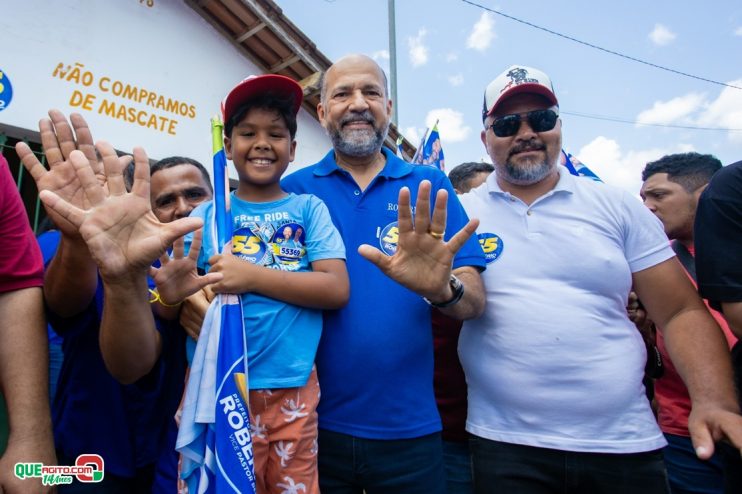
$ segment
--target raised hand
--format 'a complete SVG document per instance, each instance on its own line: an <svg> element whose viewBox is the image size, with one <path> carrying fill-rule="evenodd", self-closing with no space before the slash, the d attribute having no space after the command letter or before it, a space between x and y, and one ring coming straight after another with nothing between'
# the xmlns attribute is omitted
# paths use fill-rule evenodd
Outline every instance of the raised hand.
<svg viewBox="0 0 742 494"><path fill-rule="evenodd" d="M49 118L40 119L39 128L48 170L40 162L26 143L20 142L16 144L16 150L23 164L35 181L39 191L47 190L52 192L69 203L84 210L90 206L79 181L74 167L69 158L73 150L80 150L87 159L92 172L100 184L105 184L105 176L102 163L97 158L92 136L86 122L82 116L76 113L70 114L69 123L62 112L52 109L49 113ZM47 208L47 213L64 235L75 237L79 235L78 229L51 209ZM130 157L121 157L120 161L123 167L130 161Z"/></svg>
<svg viewBox="0 0 742 494"><path fill-rule="evenodd" d="M69 161L74 169L77 182L75 186L83 192L82 201L90 207L82 208L68 201L52 190L41 190L40 197L47 208L76 228L86 243L103 279L109 283L147 271L153 261L163 254L174 240L202 226L202 220L198 218L184 218L165 224L160 223L152 211L150 201L150 176L148 159L143 149L134 148L135 174L131 192L127 193L123 176L125 163L118 159L114 150L108 143L100 142L97 146L102 158L106 182L105 186L98 181L87 157L79 149L69 152Z"/></svg>
<svg viewBox="0 0 742 494"><path fill-rule="evenodd" d="M173 258L171 259L166 252L160 256L161 268L150 267L149 272L156 284L160 298L166 305L173 305L179 303L188 297L198 292L207 285L222 280L222 273L211 272L203 276L199 276L197 270L197 262L202 240L202 228L194 233L188 256L184 256L184 239L179 237L173 244Z"/></svg>
<svg viewBox="0 0 742 494"><path fill-rule="evenodd" d="M358 247L358 253L377 266L388 276L409 289L431 300L443 300L450 291L449 284L453 258L477 228L478 220L471 220L446 242L444 238L446 224L448 191L442 189L437 192L432 219L430 213L431 182L424 180L419 184L414 220L410 209L410 190L405 187L400 189L398 201L398 242L396 251L393 256L388 256L372 246L364 244Z"/></svg>

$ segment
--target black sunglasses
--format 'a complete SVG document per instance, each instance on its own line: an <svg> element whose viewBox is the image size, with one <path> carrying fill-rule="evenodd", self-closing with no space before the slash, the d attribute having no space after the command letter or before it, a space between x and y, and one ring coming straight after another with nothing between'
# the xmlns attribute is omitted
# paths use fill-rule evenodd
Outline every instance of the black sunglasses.
<svg viewBox="0 0 742 494"><path fill-rule="evenodd" d="M523 116L525 116L531 129L536 132L544 132L552 130L555 126L558 118L558 113L552 109L545 109L543 110L536 110L525 113L515 114L511 114L496 118L490 126L497 137L509 137L514 135L518 132Z"/></svg>

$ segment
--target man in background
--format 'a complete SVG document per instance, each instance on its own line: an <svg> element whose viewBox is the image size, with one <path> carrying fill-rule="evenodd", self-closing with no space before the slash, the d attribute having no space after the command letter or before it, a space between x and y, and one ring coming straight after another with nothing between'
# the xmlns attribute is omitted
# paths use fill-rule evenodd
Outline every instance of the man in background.
<svg viewBox="0 0 742 494"><path fill-rule="evenodd" d="M101 483L74 483L58 487L61 493L172 492L176 489L175 423L173 417L182 394L185 371L185 339L183 331L175 322L157 321L156 328L168 341L156 368L139 379L127 380L116 372L115 365L104 360L101 348L101 324L106 304L116 303L110 291L105 293L96 263L76 226L48 206L46 210L61 232L55 255L46 268L44 294L54 327L63 338L64 359L58 384L58 396L53 405L54 437L60 464L73 466L78 455L86 453L99 454L105 462L105 476ZM87 123L79 114L71 114L69 122L58 110L50 110L48 119L40 120L41 137L49 169L45 168L24 142L15 146L20 158L35 181L40 192L47 190L80 207L84 207L82 187L69 157L74 149L84 152L100 184L106 180ZM159 162L153 167L150 198L155 215L164 223L186 216L195 206L211 197L211 187L206 170L199 164L183 158ZM155 325L145 286L141 296L143 307L131 309ZM117 158L114 152L112 159L122 169L129 157Z"/></svg>
<svg viewBox="0 0 742 494"><path fill-rule="evenodd" d="M494 166L488 163L482 162L466 162L457 166L450 171L448 176L457 194L462 194L466 193L482 184L486 179L494 170Z"/></svg>
<svg viewBox="0 0 742 494"><path fill-rule="evenodd" d="M660 219L678 257L692 281L696 282L694 259L694 223L699 198L714 174L722 167L721 162L712 155L690 152L667 155L646 165L642 173L643 184L640 193L645 205ZM656 344L662 359L664 371L662 376L654 381L655 398L658 406L658 422L668 443L663 452L670 485L673 493L723 493L724 474L719 453L706 461L698 459L693 447L688 429L688 418L691 411L691 401L686 388L667 352L663 330L656 333ZM733 346L737 339L731 332L721 314L711 308L711 313L723 331L729 346Z"/></svg>
<svg viewBox="0 0 742 494"><path fill-rule="evenodd" d="M700 197L695 223L696 267L700 294L709 301L710 305L722 312L731 330L738 338L742 338L742 161L723 167L712 179L709 185ZM725 469L725 490L727 494L742 492L742 464L738 450L721 443L722 457ZM738 399L742 398L742 343L738 342L732 350L732 356Z"/></svg>

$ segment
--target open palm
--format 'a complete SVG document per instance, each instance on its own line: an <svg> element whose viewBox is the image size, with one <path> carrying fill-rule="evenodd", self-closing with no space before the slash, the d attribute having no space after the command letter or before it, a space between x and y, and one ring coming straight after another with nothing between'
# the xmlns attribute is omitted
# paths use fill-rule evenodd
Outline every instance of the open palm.
<svg viewBox="0 0 742 494"><path fill-rule="evenodd" d="M91 133L84 118L80 114L71 113L69 123L63 113L57 110L49 110L49 119L40 119L39 126L42 145L49 169L46 169L26 143L20 142L16 144L16 151L24 166L35 181L39 191L48 190L76 207L83 209L90 207L72 164L69 159L70 153L75 150L81 151L88 160L92 170L101 186L106 183L102 164L98 161ZM47 213L61 231L70 236L75 236L78 232L77 228L52 209L47 208ZM123 166L130 161L129 157L119 158Z"/></svg>
<svg viewBox="0 0 742 494"><path fill-rule="evenodd" d="M446 242L442 240L446 228L447 204L447 192L444 188L437 192L433 213L431 218L430 209L431 182L424 180L419 184L414 219L411 210L410 190L405 187L400 190L398 201L398 243L394 255L388 256L370 245L362 245L357 249L361 255L374 264L389 277L411 290L427 298L438 298L442 288L448 287L451 271L453 258L474 232L478 224L478 220L472 220Z"/></svg>
<svg viewBox="0 0 742 494"><path fill-rule="evenodd" d="M179 238L173 244L172 260L166 252L160 256L161 268L150 267L149 272L156 285L161 299L166 305L172 305L180 302L201 290L206 285L221 280L222 273L209 273L204 276L199 276L197 269L197 262L202 240L202 230L200 229L194 233L188 256L184 256L184 238Z"/></svg>
<svg viewBox="0 0 742 494"><path fill-rule="evenodd" d="M74 169L78 187L84 193L83 204L90 204L89 208L81 208L50 190L44 190L39 194L46 207L75 227L85 241L105 281L113 282L118 278L146 272L152 262L165 252L175 239L201 226L203 220L196 218L183 218L167 224L160 223L152 211L150 201L149 165L146 153L140 148L134 149L135 175L131 192L126 191L122 172L125 164L119 160L113 148L103 141L97 145L102 157L107 186L101 185L88 159L81 151L70 151L69 160Z"/></svg>

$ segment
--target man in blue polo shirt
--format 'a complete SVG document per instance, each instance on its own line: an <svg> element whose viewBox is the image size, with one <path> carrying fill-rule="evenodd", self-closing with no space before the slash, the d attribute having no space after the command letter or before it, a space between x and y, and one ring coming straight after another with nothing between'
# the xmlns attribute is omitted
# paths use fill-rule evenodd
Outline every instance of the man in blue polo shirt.
<svg viewBox="0 0 742 494"><path fill-rule="evenodd" d="M322 393L319 405L319 475L322 494L341 492L428 493L446 492L440 433L441 426L433 391L433 347L429 305L437 306L446 314L463 319L477 316L483 309L484 294L479 272L485 265L482 251L472 234L477 222L469 222L448 179L437 168L407 164L382 146L390 121L392 104L387 95L385 73L372 59L359 55L350 55L333 64L324 75L317 115L333 141L333 148L321 162L286 177L281 184L287 192L315 194L325 202L345 243L351 287L350 301L344 309L325 312L325 324L316 359ZM432 219L430 213L430 192L436 193ZM411 216L413 202L417 215Z"/></svg>

